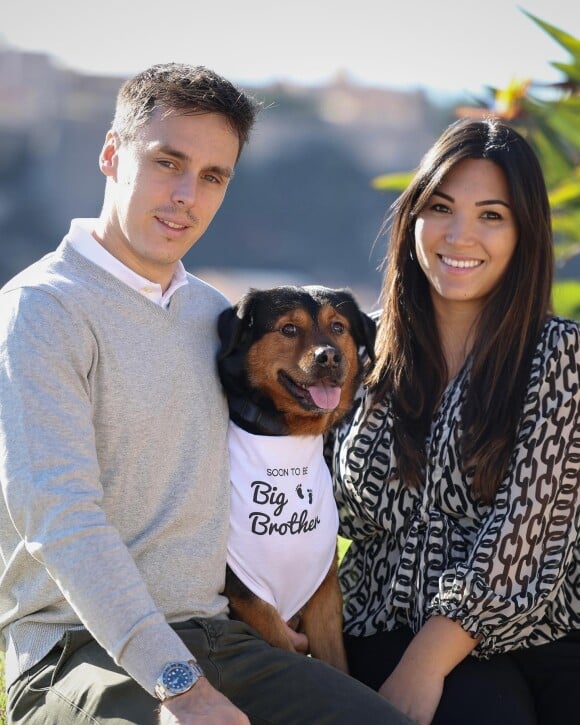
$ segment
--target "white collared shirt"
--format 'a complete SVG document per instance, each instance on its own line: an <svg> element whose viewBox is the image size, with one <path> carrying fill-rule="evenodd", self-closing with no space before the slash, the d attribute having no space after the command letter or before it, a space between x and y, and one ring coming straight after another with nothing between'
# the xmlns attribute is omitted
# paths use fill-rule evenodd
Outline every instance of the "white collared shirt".
<svg viewBox="0 0 580 725"><path fill-rule="evenodd" d="M180 287L188 283L185 269L181 261L179 261L168 289L164 294L160 284L152 282L138 274L124 264L104 248L94 237L92 233L97 223L97 219L89 218L76 218L71 221L70 230L67 237L74 249L90 261L102 268L130 287L160 306L167 308L174 292Z"/></svg>

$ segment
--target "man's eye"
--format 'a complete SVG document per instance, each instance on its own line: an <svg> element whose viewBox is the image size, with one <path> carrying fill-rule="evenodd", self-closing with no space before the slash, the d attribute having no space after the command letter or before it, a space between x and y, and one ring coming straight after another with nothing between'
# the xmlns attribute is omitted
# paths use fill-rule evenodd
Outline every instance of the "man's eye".
<svg viewBox="0 0 580 725"><path fill-rule="evenodd" d="M345 331L345 327L343 323L338 321L331 323L331 329L334 334L338 335L342 335Z"/></svg>
<svg viewBox="0 0 580 725"><path fill-rule="evenodd" d="M176 168L175 164L171 161L166 159L160 159L159 161L158 159L158 164L166 168L168 168L172 169Z"/></svg>
<svg viewBox="0 0 580 725"><path fill-rule="evenodd" d="M286 336L291 337L295 336L298 332L298 330L297 326L291 323L287 323L280 330L282 334Z"/></svg>

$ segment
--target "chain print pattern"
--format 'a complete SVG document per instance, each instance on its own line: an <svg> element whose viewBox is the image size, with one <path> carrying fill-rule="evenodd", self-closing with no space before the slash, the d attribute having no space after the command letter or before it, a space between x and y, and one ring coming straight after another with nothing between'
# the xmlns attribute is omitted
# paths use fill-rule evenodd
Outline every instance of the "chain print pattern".
<svg viewBox="0 0 580 725"><path fill-rule="evenodd" d="M470 495L470 478L459 470L458 457L461 429L460 413L469 378L467 366L447 388L432 425L427 446L427 467L423 489L410 491L401 483L392 451L392 416L388 403L374 400L367 390L361 389L353 415L337 429L330 452L343 536L353 540L341 566L341 582L345 598L345 631L358 637L407 625L417 632L431 614L441 614L459 622L465 630L482 638L474 654L481 657L551 641L580 626L580 324L556 317L547 322L537 346L510 465L492 505L481 504Z"/></svg>

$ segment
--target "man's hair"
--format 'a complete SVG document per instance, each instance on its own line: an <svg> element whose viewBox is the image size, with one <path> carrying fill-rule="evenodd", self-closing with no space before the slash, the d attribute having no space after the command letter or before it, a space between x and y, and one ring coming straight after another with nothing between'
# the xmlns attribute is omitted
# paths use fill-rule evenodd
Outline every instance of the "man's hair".
<svg viewBox="0 0 580 725"><path fill-rule="evenodd" d="M174 113L186 115L201 113L218 113L224 116L239 139L239 156L247 141L260 104L253 98L213 71L203 66L193 66L177 63L156 64L126 81L118 92L115 114L112 127L119 135L121 141L132 141L138 129L147 124L155 112L160 109L165 113Z"/></svg>

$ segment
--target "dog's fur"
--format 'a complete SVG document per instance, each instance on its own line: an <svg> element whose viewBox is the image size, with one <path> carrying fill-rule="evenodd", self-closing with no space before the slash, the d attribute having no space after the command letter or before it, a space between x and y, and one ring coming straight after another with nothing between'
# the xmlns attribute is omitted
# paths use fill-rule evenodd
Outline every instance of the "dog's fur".
<svg viewBox="0 0 580 725"><path fill-rule="evenodd" d="M225 310L219 317L218 328L221 345L218 355L218 371L228 399L231 418L238 426L255 435L324 435L351 409L353 398L363 373L359 352L364 347L370 361L374 356L375 325L371 318L362 312L349 290L312 286L306 287L282 286L267 290L251 290L233 307ZM342 598L338 583L336 558L319 588L297 616L292 619L292 626L307 635L311 654L345 671L347 667L342 640ZM294 650L288 631L276 609L251 592L228 567L225 592L229 599L231 614L254 627L272 645ZM328 410L317 406L331 400ZM301 568L305 563L296 561L296 565Z"/></svg>

